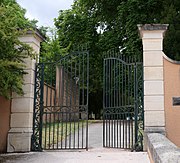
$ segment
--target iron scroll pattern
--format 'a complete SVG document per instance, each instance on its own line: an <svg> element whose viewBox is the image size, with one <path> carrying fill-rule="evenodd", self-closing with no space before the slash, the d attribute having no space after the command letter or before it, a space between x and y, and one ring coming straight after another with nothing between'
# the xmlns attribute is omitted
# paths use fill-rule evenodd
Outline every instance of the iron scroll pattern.
<svg viewBox="0 0 180 163"><path fill-rule="evenodd" d="M43 83L43 78L44 66L43 64L36 64L35 74L35 78L34 99L34 105L33 122L33 133L31 139L31 150L34 151L42 151L42 139L41 141L42 129L42 110L43 109L42 107L43 103L42 105L43 99L42 101L43 95L43 86L42 81Z"/></svg>
<svg viewBox="0 0 180 163"><path fill-rule="evenodd" d="M143 146L144 130L144 100L143 96L144 98L144 92L143 94L144 90L143 75L143 64L139 62L139 63L136 64L137 78L136 84L137 90L137 109L136 107L137 111L137 130L136 135L137 139L132 150L139 151L143 151Z"/></svg>

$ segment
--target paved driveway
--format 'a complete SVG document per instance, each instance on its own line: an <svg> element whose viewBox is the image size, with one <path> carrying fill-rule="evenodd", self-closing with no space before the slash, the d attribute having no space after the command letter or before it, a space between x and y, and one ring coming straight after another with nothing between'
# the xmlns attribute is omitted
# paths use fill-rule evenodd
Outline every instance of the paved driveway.
<svg viewBox="0 0 180 163"><path fill-rule="evenodd" d="M125 150L117 149L103 148L102 145L102 123L91 123L89 127L89 150L87 151L83 150L71 151L55 151L35 152L20 154L13 154L1 155L0 158L0 163L150 163L148 156L146 152L132 152Z"/></svg>

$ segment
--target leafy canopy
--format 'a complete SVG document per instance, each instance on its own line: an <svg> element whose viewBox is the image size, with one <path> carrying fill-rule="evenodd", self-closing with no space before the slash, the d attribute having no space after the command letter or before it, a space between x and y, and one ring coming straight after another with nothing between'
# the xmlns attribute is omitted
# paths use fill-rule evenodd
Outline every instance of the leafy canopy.
<svg viewBox="0 0 180 163"><path fill-rule="evenodd" d="M59 11L59 16L55 20L55 25L57 29L57 39L59 43L59 48L61 49L72 50L72 45L89 43L90 53L90 67L89 71L90 75L89 79L90 81L90 98L97 100L94 104L93 108L101 107L103 106L98 105L102 100L100 95L102 94L103 54L104 51L107 51L113 48L119 48L124 55L133 56L142 56L142 45L137 28L137 24L158 23L162 23L169 24L169 29L166 34L164 42L164 50L167 55L173 59L180 59L180 0L145 0L147 1L141 0L76 0L72 6L72 9L61 11ZM56 56L53 53L52 56Z"/></svg>

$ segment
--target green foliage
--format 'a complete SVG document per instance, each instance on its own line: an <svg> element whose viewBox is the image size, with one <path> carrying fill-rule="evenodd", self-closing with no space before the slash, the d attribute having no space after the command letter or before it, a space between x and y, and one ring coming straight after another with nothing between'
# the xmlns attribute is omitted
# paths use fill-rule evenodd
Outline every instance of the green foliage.
<svg viewBox="0 0 180 163"><path fill-rule="evenodd" d="M175 0L171 1L172 0L166 0L166 2L162 4L164 4L164 9L162 12L163 16L161 20L161 23L164 23L169 24L169 28L166 34L164 41L164 48L165 54L169 56L171 58L176 60L180 60L180 2L179 0Z"/></svg>
<svg viewBox="0 0 180 163"><path fill-rule="evenodd" d="M0 3L0 95L7 97L5 98L10 98L11 94L9 93L14 92L15 92L19 94L23 94L22 86L23 84L23 74L25 74L26 73L22 70L25 66L23 63L23 59L32 54L31 48L27 45L19 41L18 37L26 32L25 31L26 27L29 27L30 25L27 19L26 20L24 16L25 14L25 10L20 7L14 0L1 0Z"/></svg>
<svg viewBox="0 0 180 163"><path fill-rule="evenodd" d="M42 42L41 46L40 61L43 62L53 62L57 61L63 56L67 53L68 49L68 47L66 48L64 48L60 45L57 34L56 29L47 28L41 27L40 29L41 31L44 30L44 33L49 34L49 37L48 35L46 41Z"/></svg>
<svg viewBox="0 0 180 163"><path fill-rule="evenodd" d="M138 33L137 24L157 23L161 23L170 24L169 29L166 35L164 42L164 50L166 54L170 57L174 59L180 59L180 0L164 0L166 1L158 0L110 0L78 0L74 2L72 9L59 12L59 16L55 20L55 25L57 28L58 40L61 48L68 48L68 50L72 49L72 45L80 44L89 43L90 55L90 93L93 94L93 98L97 98L100 102L102 97L98 96L102 91L102 70L103 52L113 48L119 48L124 55L133 56L142 56L142 45L141 40Z"/></svg>

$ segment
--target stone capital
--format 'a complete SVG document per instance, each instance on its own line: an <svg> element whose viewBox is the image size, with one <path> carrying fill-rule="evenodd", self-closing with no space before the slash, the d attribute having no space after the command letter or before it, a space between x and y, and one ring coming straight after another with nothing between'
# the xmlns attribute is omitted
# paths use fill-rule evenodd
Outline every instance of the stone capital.
<svg viewBox="0 0 180 163"><path fill-rule="evenodd" d="M143 44L143 51L162 51L163 49L163 40L166 29L167 31L168 25L166 24L146 24L144 25L138 25L139 33L140 31L140 36L142 40Z"/></svg>
<svg viewBox="0 0 180 163"><path fill-rule="evenodd" d="M140 34L140 35L142 39L147 38L152 38L150 39L157 38L163 38L165 32L168 28L169 25L167 24L144 24L146 25L139 24L138 26L137 24Z"/></svg>

